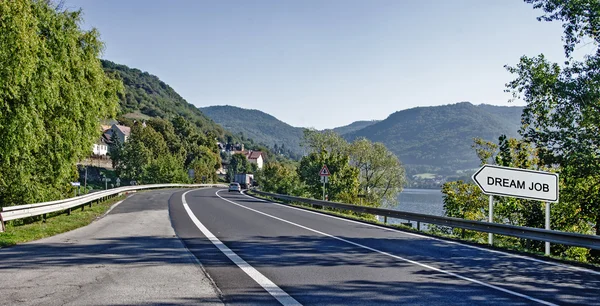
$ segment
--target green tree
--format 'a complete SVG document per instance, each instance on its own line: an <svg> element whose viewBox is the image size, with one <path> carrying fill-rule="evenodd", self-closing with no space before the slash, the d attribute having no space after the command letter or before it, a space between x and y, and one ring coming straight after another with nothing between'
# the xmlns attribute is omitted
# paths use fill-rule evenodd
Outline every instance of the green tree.
<svg viewBox="0 0 600 306"><path fill-rule="evenodd" d="M268 162L264 167L257 175L256 178L261 189L267 192L299 196L302 195L302 187L297 173L295 167L288 165L284 165L277 162Z"/></svg>
<svg viewBox="0 0 600 306"><path fill-rule="evenodd" d="M250 168L249 163L245 155L238 153L232 155L230 162L229 168L227 172L228 179L229 181L233 181L235 174L240 173L248 173Z"/></svg>
<svg viewBox="0 0 600 306"><path fill-rule="evenodd" d="M194 169L195 175L195 183L201 183L216 182L217 180L216 170L220 168L221 164L221 160L219 155L213 152L209 148L202 146L198 146L200 152L197 157L191 164L191 168ZM203 181L203 177L207 179Z"/></svg>
<svg viewBox="0 0 600 306"><path fill-rule="evenodd" d="M111 159L113 168L116 168L119 163L120 163L122 156L123 148L123 144L120 139L116 134L115 132L111 135L108 153Z"/></svg>
<svg viewBox="0 0 600 306"><path fill-rule="evenodd" d="M180 157L168 154L158 156L156 159L151 160L149 164L144 169L142 180L145 184L160 183L188 183L189 179L186 171L182 168L183 162Z"/></svg>
<svg viewBox="0 0 600 306"><path fill-rule="evenodd" d="M554 165L560 166L562 180L568 183L567 190L574 192L588 191L585 197L574 196L569 198L577 202L580 210L579 217L595 224L595 234L600 236L600 3L596 0L562 1L556 0L525 0L535 8L543 10L544 14L538 20L562 22L564 32L563 37L566 61L562 68L556 63L551 63L542 55L535 57L523 56L517 66L507 66L507 70L516 75L516 79L507 84L507 91L511 92L514 99L523 99L527 104L522 117L523 125L521 132L523 139L539 148L539 156L542 163L549 166ZM591 39L595 44L594 52L585 56L583 60L574 60L572 53L582 43L582 39ZM600 251L592 251L595 260L600 260ZM591 182L596 185L589 186L586 182Z"/></svg>
<svg viewBox="0 0 600 306"><path fill-rule="evenodd" d="M348 142L335 132L330 130L326 131L320 131L309 129L304 129L304 136L302 146L308 149L312 153L318 153L324 150L330 153L335 154L347 154L348 146L349 146Z"/></svg>
<svg viewBox="0 0 600 306"><path fill-rule="evenodd" d="M362 194L366 195L367 200L371 202L390 207L396 205L398 196L402 189L406 181L405 176L405 171L398 158L381 143L373 143L365 138L361 138L353 142L349 147L350 159L351 165L359 169L359 187Z"/></svg>
<svg viewBox="0 0 600 306"><path fill-rule="evenodd" d="M15 0L11 1L0 1L0 206L29 203L60 198L70 192L69 181L77 179L76 163L89 155L93 144L100 135L99 120L116 116L118 104L118 92L122 90L122 84L106 75L98 59L104 46L96 29L85 31L80 28L82 12L63 10L53 6L50 1Z"/></svg>
<svg viewBox="0 0 600 306"><path fill-rule="evenodd" d="M330 200L351 203L358 203L359 172L357 168L353 167L349 164L349 156L337 153L330 154L326 150L319 153L311 153L307 156L303 157L297 170L299 178L306 186L307 191L313 198L322 199L323 185L320 180L319 171L326 164L331 174L326 190Z"/></svg>

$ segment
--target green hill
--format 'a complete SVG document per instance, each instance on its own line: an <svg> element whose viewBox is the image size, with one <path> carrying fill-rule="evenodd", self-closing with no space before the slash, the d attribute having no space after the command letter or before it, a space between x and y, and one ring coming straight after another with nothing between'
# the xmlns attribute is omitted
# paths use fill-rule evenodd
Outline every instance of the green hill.
<svg viewBox="0 0 600 306"><path fill-rule="evenodd" d="M103 69L108 73L115 73L121 78L125 88L124 95L121 96L121 115L134 119L144 119L150 117L159 117L165 119L180 115L200 128L203 132L212 132L218 137L222 139L228 134L224 129L202 113L199 109L185 100L167 84L161 81L158 77L134 68L114 63L106 60L102 60Z"/></svg>
<svg viewBox="0 0 600 306"><path fill-rule="evenodd" d="M258 110L245 109L228 105L226 106L212 106L199 109L206 115L229 131L240 137L251 138L254 142L268 146L270 148L275 148L282 153L293 158L299 158L302 153L300 143L303 136L303 128L297 128L285 123L270 115Z"/></svg>
<svg viewBox="0 0 600 306"><path fill-rule="evenodd" d="M457 103L457 104L429 107L419 107L401 111L392 114L386 119L359 130L344 135L349 141L359 137L365 137L373 141L382 142L399 157L401 161L415 172L451 173L457 170L473 168L478 166L478 160L471 146L473 137L477 137L496 142L501 133L511 137L518 137L522 107L509 107L485 105L476 106L468 102Z"/></svg>
<svg viewBox="0 0 600 306"><path fill-rule="evenodd" d="M369 121L357 121L345 126L338 127L333 129L333 131L334 131L340 135L344 135L353 132L357 131L376 123L380 121L377 120L373 120Z"/></svg>

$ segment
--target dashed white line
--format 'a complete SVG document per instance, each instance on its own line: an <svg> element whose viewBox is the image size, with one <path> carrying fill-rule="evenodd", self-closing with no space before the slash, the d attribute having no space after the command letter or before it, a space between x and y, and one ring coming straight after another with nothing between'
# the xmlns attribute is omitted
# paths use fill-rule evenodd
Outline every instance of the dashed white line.
<svg viewBox="0 0 600 306"><path fill-rule="evenodd" d="M300 228L331 238L374 252L400 260L431 270L458 278L466 281L484 286L496 290L512 295L516 296L545 305L556 306L556 304L543 300L500 287L467 277L448 271L444 270L406 258L373 248L354 242L314 229L274 216L251 208L245 206L224 198L219 195L219 189L216 193L216 195L223 200L240 207L257 213Z"/></svg>
<svg viewBox="0 0 600 306"><path fill-rule="evenodd" d="M225 255L243 271L255 281L284 306L301 305L301 304L253 267L225 245L204 226L193 213L189 207L185 199L186 194L195 190L191 190L182 194L182 202L185 209L191 219L200 231Z"/></svg>

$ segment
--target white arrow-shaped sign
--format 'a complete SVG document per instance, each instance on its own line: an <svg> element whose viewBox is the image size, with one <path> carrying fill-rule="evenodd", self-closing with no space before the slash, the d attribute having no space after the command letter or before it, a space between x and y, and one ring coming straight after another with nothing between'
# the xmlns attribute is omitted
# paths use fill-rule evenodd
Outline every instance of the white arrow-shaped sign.
<svg viewBox="0 0 600 306"><path fill-rule="evenodd" d="M484 194L491 195L496 195L543 201L550 202L558 202L559 196L559 178L557 173L546 172L490 165L483 165L472 177L476 184L480 187Z"/></svg>

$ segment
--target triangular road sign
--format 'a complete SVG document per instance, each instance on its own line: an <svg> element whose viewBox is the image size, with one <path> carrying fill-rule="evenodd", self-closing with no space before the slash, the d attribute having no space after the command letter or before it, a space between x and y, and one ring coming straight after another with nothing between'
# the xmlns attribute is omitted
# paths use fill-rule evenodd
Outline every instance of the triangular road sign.
<svg viewBox="0 0 600 306"><path fill-rule="evenodd" d="M330 176L330 172L325 164L320 171L319 174L321 176Z"/></svg>

